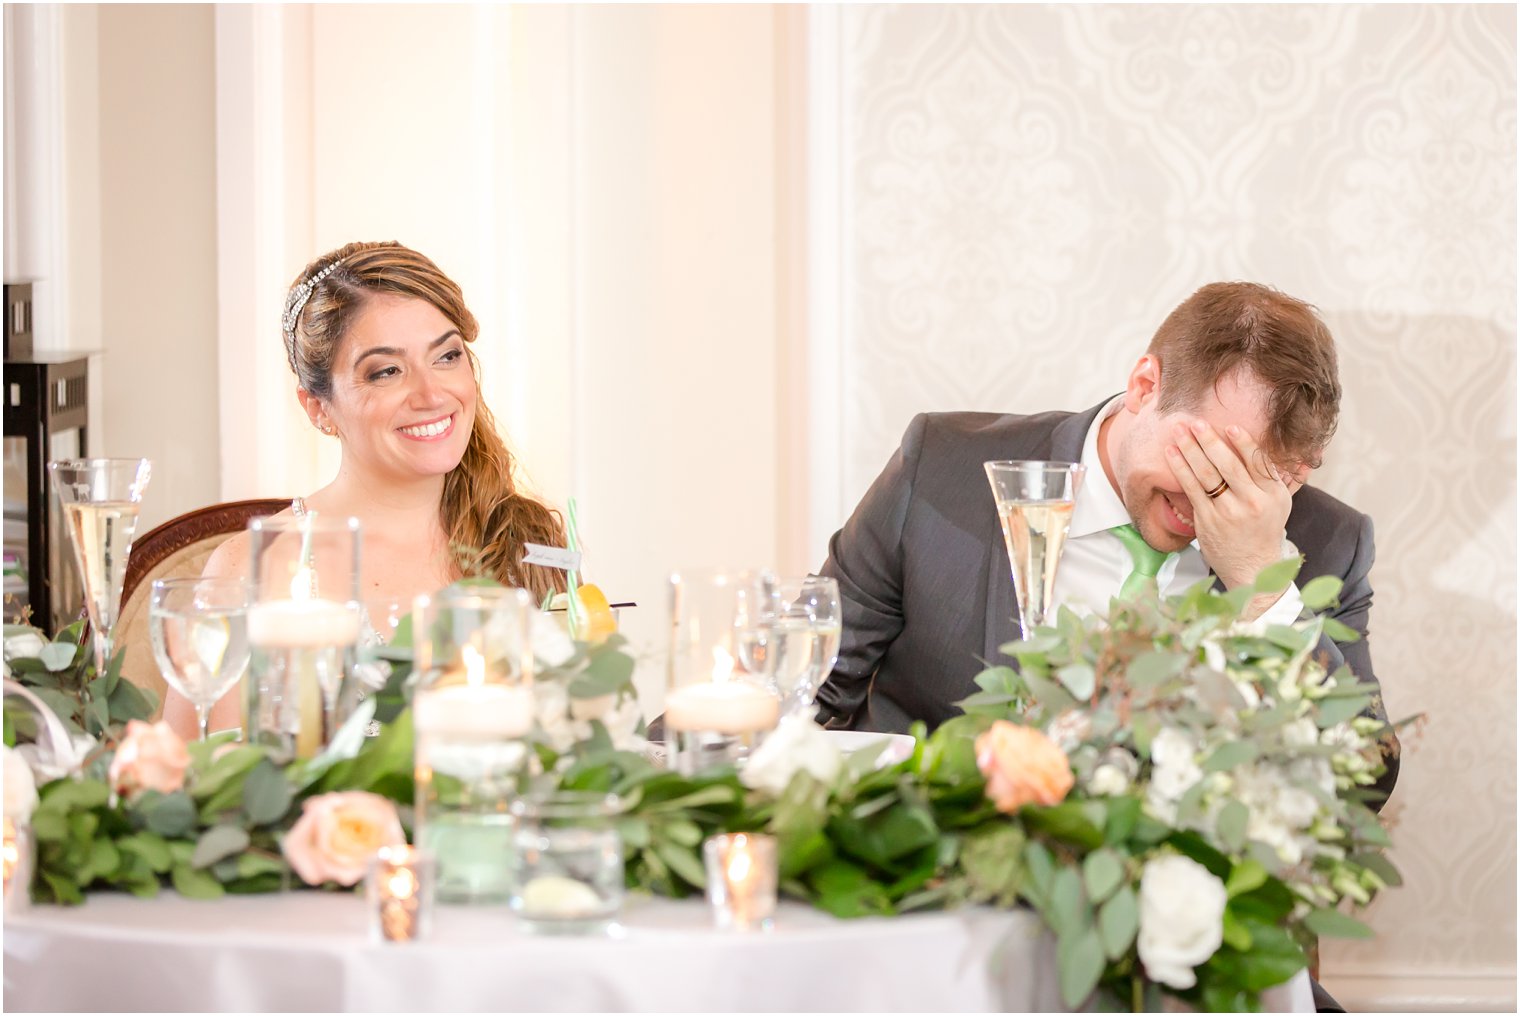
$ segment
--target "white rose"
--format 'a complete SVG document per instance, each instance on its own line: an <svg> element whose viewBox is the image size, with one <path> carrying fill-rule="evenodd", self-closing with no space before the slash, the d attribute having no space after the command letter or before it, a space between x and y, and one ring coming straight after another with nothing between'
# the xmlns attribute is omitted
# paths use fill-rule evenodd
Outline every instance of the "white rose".
<svg viewBox="0 0 1520 1016"><path fill-rule="evenodd" d="M569 698L564 684L558 681L548 680L534 683L534 696L536 719L547 744L558 753L568 751L577 741L574 723L569 713Z"/></svg>
<svg viewBox="0 0 1520 1016"><path fill-rule="evenodd" d="M3 755L3 815L18 827L27 823L38 802L35 778L31 768L23 756L9 747L5 747Z"/></svg>
<svg viewBox="0 0 1520 1016"><path fill-rule="evenodd" d="M1193 738L1186 732L1176 727L1163 727L1152 740L1150 750L1152 760L1156 766L1171 766L1192 765L1197 748Z"/></svg>
<svg viewBox="0 0 1520 1016"><path fill-rule="evenodd" d="M1110 764L1100 764L1094 771L1088 782L1088 793L1100 796L1120 796L1128 790L1130 783L1128 776L1118 767Z"/></svg>
<svg viewBox="0 0 1520 1016"><path fill-rule="evenodd" d="M776 796L782 794L797 772L805 771L824 784L831 784L842 770L843 758L838 746L807 716L791 716L782 719L776 728L751 755L740 775L743 783L752 788L765 790Z"/></svg>
<svg viewBox="0 0 1520 1016"><path fill-rule="evenodd" d="M1138 951L1148 977L1152 980L1180 990L1193 987L1196 982L1195 967L1209 959L1222 943L1222 918L1228 898L1223 883L1200 864L1179 854L1154 858L1145 865L1141 876Z"/></svg>
<svg viewBox="0 0 1520 1016"><path fill-rule="evenodd" d="M534 613L532 634L534 658L548 668L560 667L576 653L574 643L554 614L540 611Z"/></svg>
<svg viewBox="0 0 1520 1016"><path fill-rule="evenodd" d="M1215 638L1207 638L1201 644L1206 666L1211 670L1224 675L1227 671L1227 659L1222 647Z"/></svg>

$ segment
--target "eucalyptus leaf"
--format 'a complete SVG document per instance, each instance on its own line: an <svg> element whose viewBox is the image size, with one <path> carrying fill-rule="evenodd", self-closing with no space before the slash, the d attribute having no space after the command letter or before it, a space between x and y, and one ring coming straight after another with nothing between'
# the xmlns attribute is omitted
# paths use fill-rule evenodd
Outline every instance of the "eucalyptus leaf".
<svg viewBox="0 0 1520 1016"><path fill-rule="evenodd" d="M294 795L293 788L275 764L266 758L250 769L243 785L243 811L252 825L265 825L279 820L290 807Z"/></svg>
<svg viewBox="0 0 1520 1016"><path fill-rule="evenodd" d="M1117 960L1126 953L1135 940L1139 924L1138 900L1132 886L1122 884L1110 899L1104 903L1098 913L1098 929L1105 955L1111 960Z"/></svg>
<svg viewBox="0 0 1520 1016"><path fill-rule="evenodd" d="M187 793L180 791L144 801L141 812L149 830L168 839L174 839L185 835L194 828L197 816L196 809Z"/></svg>
<svg viewBox="0 0 1520 1016"><path fill-rule="evenodd" d="M250 839L248 833L240 827L223 823L206 830L197 841L190 863L192 868L203 869L244 850L249 846Z"/></svg>
<svg viewBox="0 0 1520 1016"><path fill-rule="evenodd" d="M1305 606L1312 611L1318 612L1337 605L1343 582L1340 578L1330 575L1321 575L1311 580L1300 588L1300 597Z"/></svg>
<svg viewBox="0 0 1520 1016"><path fill-rule="evenodd" d="M72 644L57 642L52 642L45 646L37 656L49 670L55 672L64 670L72 666L78 647Z"/></svg>
<svg viewBox="0 0 1520 1016"><path fill-rule="evenodd" d="M1202 765L1203 772L1219 772L1228 770L1254 759L1259 755L1259 749L1255 742L1248 740L1236 740L1226 742L1212 752Z"/></svg>
<svg viewBox="0 0 1520 1016"><path fill-rule="evenodd" d="M1352 939L1373 939L1374 931L1365 923L1333 909L1324 908L1313 911L1305 917L1304 924L1309 930L1322 937Z"/></svg>
<svg viewBox="0 0 1520 1016"><path fill-rule="evenodd" d="M1335 618L1327 615L1322 618L1323 626L1323 633L1334 641L1340 643L1346 643L1360 641L1362 637L1361 633L1351 628Z"/></svg>
<svg viewBox="0 0 1520 1016"><path fill-rule="evenodd" d="M1094 904L1099 904L1107 900L1123 881L1125 872L1124 865L1118 854L1112 850L1104 848L1092 852L1084 860L1082 865L1083 877L1088 896Z"/></svg>
<svg viewBox="0 0 1520 1016"><path fill-rule="evenodd" d="M224 893L223 886L210 874L183 863L172 868L171 880L175 890L185 897L199 899L212 899L221 897Z"/></svg>
<svg viewBox="0 0 1520 1016"><path fill-rule="evenodd" d="M1186 658L1174 653L1150 650L1139 654L1130 662L1126 670L1126 677L1130 685L1137 689L1146 689L1155 687L1178 676L1187 664Z"/></svg>
<svg viewBox="0 0 1520 1016"><path fill-rule="evenodd" d="M1083 894L1081 879L1075 868L1061 867L1056 871L1051 885L1049 914L1047 918L1052 930L1064 939L1084 931L1091 923L1091 910Z"/></svg>
<svg viewBox="0 0 1520 1016"><path fill-rule="evenodd" d="M1222 843L1234 852L1244 848L1247 837L1247 828L1250 817L1249 809L1239 800L1230 800L1220 810L1216 823L1216 831Z"/></svg>
<svg viewBox="0 0 1520 1016"><path fill-rule="evenodd" d="M1227 896L1231 898L1251 892L1265 883L1270 875L1258 861L1248 859L1233 865L1226 883Z"/></svg>
<svg viewBox="0 0 1520 1016"><path fill-rule="evenodd" d="M1370 699L1362 694L1342 697L1327 698L1321 701L1315 717L1316 725L1322 729L1327 729L1352 718L1363 712L1370 705Z"/></svg>
<svg viewBox="0 0 1520 1016"><path fill-rule="evenodd" d="M1093 667L1086 663L1075 663L1059 668L1056 673L1057 680L1077 699L1082 700L1090 698L1095 688L1096 676Z"/></svg>
<svg viewBox="0 0 1520 1016"><path fill-rule="evenodd" d="M1284 559L1266 567L1258 575L1253 585L1254 593L1278 593L1286 590L1296 577L1304 562L1301 555Z"/></svg>
<svg viewBox="0 0 1520 1016"><path fill-rule="evenodd" d="M1075 935L1061 935L1057 950L1062 998L1063 1002L1071 1009L1078 1009L1097 985L1104 968L1104 947L1096 929L1089 927Z"/></svg>

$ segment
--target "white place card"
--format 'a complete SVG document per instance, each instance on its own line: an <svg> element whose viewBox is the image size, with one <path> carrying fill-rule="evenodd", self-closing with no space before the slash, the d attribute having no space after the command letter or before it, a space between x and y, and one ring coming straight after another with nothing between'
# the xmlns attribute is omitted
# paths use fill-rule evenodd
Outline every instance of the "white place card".
<svg viewBox="0 0 1520 1016"><path fill-rule="evenodd" d="M526 553L522 563L546 566L569 571L579 570L582 557L581 552L563 548L529 543L525 543Z"/></svg>

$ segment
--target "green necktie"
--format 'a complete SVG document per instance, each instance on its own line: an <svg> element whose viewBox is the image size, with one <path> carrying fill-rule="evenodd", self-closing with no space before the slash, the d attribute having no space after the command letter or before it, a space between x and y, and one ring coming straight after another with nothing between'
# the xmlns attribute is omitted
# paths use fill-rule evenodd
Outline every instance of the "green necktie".
<svg viewBox="0 0 1520 1016"><path fill-rule="evenodd" d="M1157 573L1171 554L1157 550L1150 546L1131 523L1109 529L1123 544L1130 553L1133 563L1133 570L1123 583L1119 594L1121 598L1130 599L1147 587L1155 588Z"/></svg>

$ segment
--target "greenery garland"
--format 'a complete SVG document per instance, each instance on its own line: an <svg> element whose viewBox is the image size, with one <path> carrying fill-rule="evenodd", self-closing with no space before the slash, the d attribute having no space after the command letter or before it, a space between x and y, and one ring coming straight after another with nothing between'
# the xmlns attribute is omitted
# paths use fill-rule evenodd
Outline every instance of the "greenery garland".
<svg viewBox="0 0 1520 1016"><path fill-rule="evenodd" d="M1365 717L1371 693L1344 668L1331 676L1311 655L1326 620L1272 628L1242 625L1238 615L1252 593L1283 588L1294 574L1287 567L1266 572L1254 588L1221 595L1202 584L1178 599L1115 602L1108 618L1081 618L1067 610L1033 642L1004 646L1021 667L985 670L962 715L928 733L919 724L911 757L879 768L869 751L818 767L819 732L797 728L781 772L763 785L726 767L687 777L658 767L595 721L574 745L539 736L531 791L556 787L616 793L629 888L677 898L703 889L702 841L718 831L763 831L778 837L782 891L841 917L898 914L971 904L1032 906L1057 939L1063 1000L1156 1009L1168 994L1204 1010L1256 1010L1261 992L1305 967L1304 944L1316 935L1366 937L1371 931L1336 907L1361 904L1400 879L1383 854L1389 837L1365 804L1382 765L1376 738L1386 727ZM310 800L333 791L365 791L394 801L408 829L413 790L406 634L388 653L392 677L374 705L383 727L376 738L342 737L319 759L287 763L267 747L217 739L191 745L181 788L119 793L109 777L123 722L152 713L117 675L96 678L75 630L32 653L13 653L7 628L7 673L41 693L79 732L96 734L100 745L77 774L43 782L29 822L36 846L33 900L72 904L98 888L153 896L165 882L191 898L299 887L280 845ZM633 658L616 635L597 645L580 644L539 677L581 700L632 695ZM1198 926L1209 940L1194 963L1148 912L1155 900L1209 898L1217 892L1218 915L1169 914L1168 923ZM6 698L5 744L35 738L35 725ZM1332 603L1338 586L1316 579L1302 593L1315 609ZM1256 784L1278 788L1283 806L1242 807ZM1028 745L1021 757L1001 756L1015 728ZM1201 894L1161 885L1164 875L1210 891Z"/></svg>

